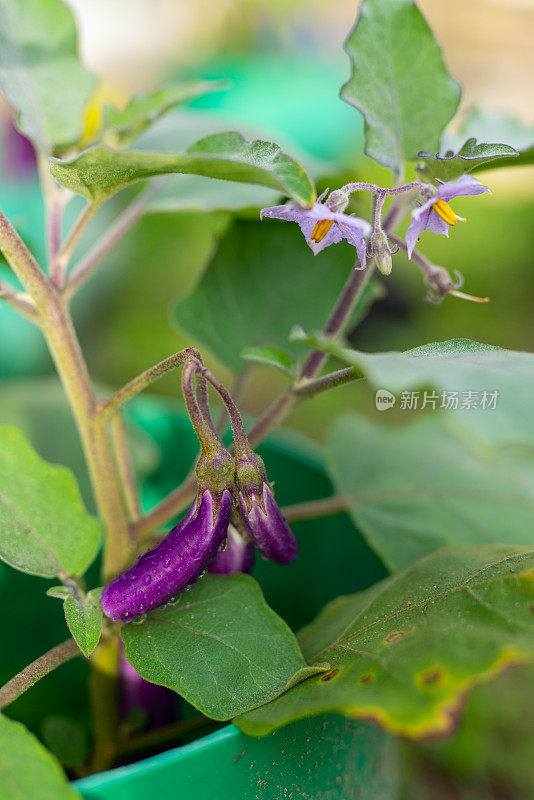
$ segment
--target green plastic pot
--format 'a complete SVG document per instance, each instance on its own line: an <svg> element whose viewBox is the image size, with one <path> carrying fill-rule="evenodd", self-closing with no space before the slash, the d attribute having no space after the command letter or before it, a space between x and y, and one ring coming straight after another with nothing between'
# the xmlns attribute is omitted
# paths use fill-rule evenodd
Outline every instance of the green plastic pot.
<svg viewBox="0 0 534 800"><path fill-rule="evenodd" d="M376 726L346 719L338 715L322 715L315 718L297 722L260 739L246 736L233 726L228 726L195 742L129 766L116 769L77 782L74 787L88 800L144 800L155 797L165 800L275 800L391 800L396 797L394 740Z"/></svg>

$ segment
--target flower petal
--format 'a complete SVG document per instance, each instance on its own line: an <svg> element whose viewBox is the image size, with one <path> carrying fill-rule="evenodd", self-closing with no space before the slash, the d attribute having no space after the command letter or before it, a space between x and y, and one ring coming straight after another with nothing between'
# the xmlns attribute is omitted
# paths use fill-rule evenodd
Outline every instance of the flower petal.
<svg viewBox="0 0 534 800"><path fill-rule="evenodd" d="M369 223L355 216L333 211L322 203L316 201L310 209L302 208L291 203L264 209L260 212L260 218L269 217L297 222L315 256L326 247L345 239L357 249L359 261L365 266L365 245L364 238L370 235L371 229ZM311 237L316 224L322 220L332 220L334 224L320 242L311 241Z"/></svg>
<svg viewBox="0 0 534 800"><path fill-rule="evenodd" d="M422 232L426 229L431 207L432 200L430 200L412 211L410 224L407 230L405 238L408 250L408 257L411 258L413 251Z"/></svg>
<svg viewBox="0 0 534 800"><path fill-rule="evenodd" d="M487 192L491 193L488 187L484 186L475 178L469 175L464 174L457 180L444 183L439 186L436 195L446 201L455 197L462 196L475 196Z"/></svg>

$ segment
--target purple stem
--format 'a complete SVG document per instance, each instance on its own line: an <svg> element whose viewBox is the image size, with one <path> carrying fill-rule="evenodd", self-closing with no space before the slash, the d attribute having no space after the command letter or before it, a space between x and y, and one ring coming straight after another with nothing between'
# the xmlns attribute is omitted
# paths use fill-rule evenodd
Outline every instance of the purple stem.
<svg viewBox="0 0 534 800"><path fill-rule="evenodd" d="M324 336L334 336L341 331L350 317L362 289L368 277L369 268L366 264L365 269L353 269L344 287L336 305L323 331ZM312 351L301 370L300 378L313 378L319 371L328 358L328 354L318 351Z"/></svg>

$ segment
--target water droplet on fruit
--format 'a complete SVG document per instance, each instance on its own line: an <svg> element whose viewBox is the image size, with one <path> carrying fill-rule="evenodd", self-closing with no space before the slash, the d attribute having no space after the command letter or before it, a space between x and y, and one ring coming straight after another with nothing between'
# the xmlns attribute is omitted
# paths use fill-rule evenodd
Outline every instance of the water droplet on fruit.
<svg viewBox="0 0 534 800"><path fill-rule="evenodd" d="M142 579L142 583L147 586L151 583L151 579L152 580L150 575L144 575Z"/></svg>

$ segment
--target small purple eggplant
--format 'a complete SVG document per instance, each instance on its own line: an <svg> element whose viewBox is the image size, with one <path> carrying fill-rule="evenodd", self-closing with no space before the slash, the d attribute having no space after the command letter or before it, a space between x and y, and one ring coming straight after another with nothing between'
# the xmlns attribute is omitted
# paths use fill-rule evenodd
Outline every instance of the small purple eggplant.
<svg viewBox="0 0 534 800"><path fill-rule="evenodd" d="M273 490L267 479L262 459L253 452L246 458L240 458L236 463L236 474L238 490L238 503L244 523L254 543L264 558L282 564L292 562L297 555L298 544L288 524L275 500Z"/></svg>
<svg viewBox="0 0 534 800"><path fill-rule="evenodd" d="M227 542L220 550L209 569L210 573L225 575L237 573L250 573L254 564L254 549L251 541L246 541L238 530L231 524L229 525Z"/></svg>
<svg viewBox="0 0 534 800"><path fill-rule="evenodd" d="M227 488L219 494L206 489L202 494L199 507L197 499L184 519L153 549L142 555L136 563L109 583L102 592L101 603L104 612L110 619L128 621L160 606L192 584L216 556L226 536L232 505L232 494Z"/></svg>

